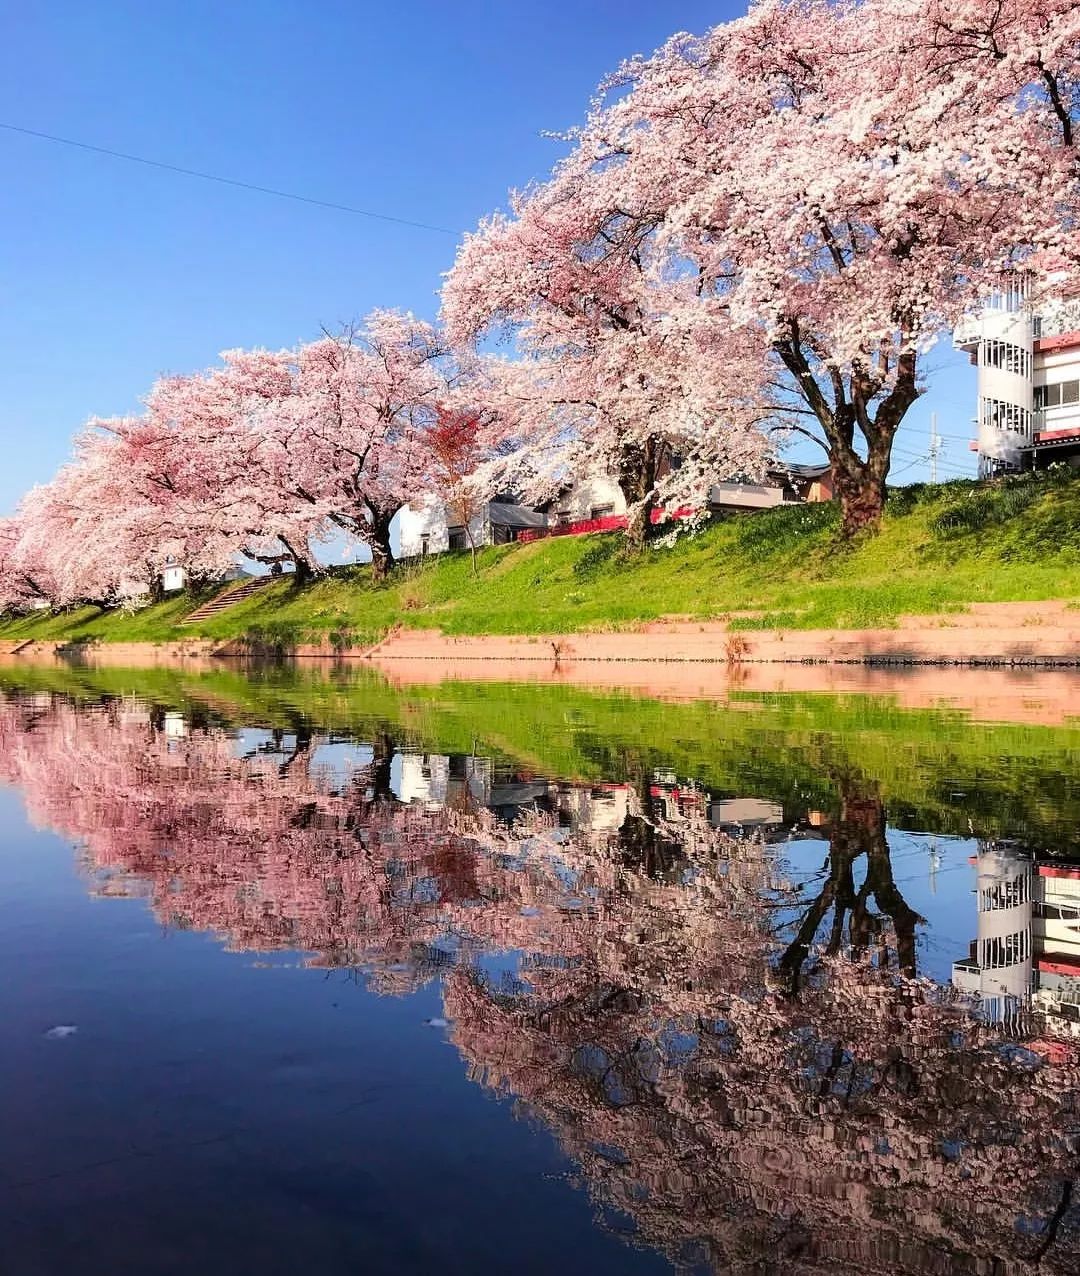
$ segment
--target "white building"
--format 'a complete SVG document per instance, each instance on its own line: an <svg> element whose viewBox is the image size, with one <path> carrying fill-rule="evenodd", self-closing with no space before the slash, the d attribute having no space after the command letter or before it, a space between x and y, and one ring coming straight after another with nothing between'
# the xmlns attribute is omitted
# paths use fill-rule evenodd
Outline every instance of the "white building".
<svg viewBox="0 0 1080 1276"><path fill-rule="evenodd" d="M531 509L508 498L484 504L465 526L439 499L425 498L402 508L397 515L400 556L406 558L496 544L503 544L542 535L616 530L626 525L627 502L617 481L609 474L593 473L567 483L555 496ZM761 510L786 504L832 500L834 494L829 464L778 464L761 483L728 481L712 484L705 507L711 512Z"/></svg>
<svg viewBox="0 0 1080 1276"><path fill-rule="evenodd" d="M624 517L627 511L626 500L617 482L607 474L588 475L567 485L550 501L544 505L551 526L557 528Z"/></svg>
<svg viewBox="0 0 1080 1276"><path fill-rule="evenodd" d="M976 860L977 936L967 957L953 964L952 982L957 989L979 998L984 1016L990 1022L1015 1030L1023 1028L1028 1010L1036 1010L1056 1033L1080 1037L1080 867L1046 859L1034 859L1018 851L992 845L981 848Z"/></svg>
<svg viewBox="0 0 1080 1276"><path fill-rule="evenodd" d="M181 564L170 563L162 570L162 588L165 593L180 591L186 586L186 570Z"/></svg>
<svg viewBox="0 0 1080 1276"><path fill-rule="evenodd" d="M522 531L547 529L547 517L542 513L508 501L485 503L469 521L467 526L440 501L433 497L403 507L398 514L399 557L406 558L495 544L504 544L517 540Z"/></svg>
<svg viewBox="0 0 1080 1276"><path fill-rule="evenodd" d="M981 313L956 331L954 344L966 351L977 370L976 442L981 476L988 477L1001 472L1040 468L1061 460L1080 468L1080 288L1063 280L1057 299L1032 304L1021 281L995 295Z"/></svg>

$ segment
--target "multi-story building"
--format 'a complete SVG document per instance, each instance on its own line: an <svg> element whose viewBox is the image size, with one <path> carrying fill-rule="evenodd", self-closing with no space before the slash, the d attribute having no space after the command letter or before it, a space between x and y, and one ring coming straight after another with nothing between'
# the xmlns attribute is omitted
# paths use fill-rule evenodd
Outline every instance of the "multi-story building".
<svg viewBox="0 0 1080 1276"><path fill-rule="evenodd" d="M1080 1036L1080 866L1028 855L1003 845L985 844L975 858L976 880L977 932L968 956L953 963L952 984L960 991L978 998L985 1019L1016 1032L1026 1028L1033 1010L1056 1035Z"/></svg>
<svg viewBox="0 0 1080 1276"><path fill-rule="evenodd" d="M972 446L978 452L980 476L989 477L999 473L1043 468L1061 460L1080 469L1080 284L1061 280L1053 298L1033 300L1020 280L993 296L982 312L956 330L955 345L966 351L977 370L976 439Z"/></svg>

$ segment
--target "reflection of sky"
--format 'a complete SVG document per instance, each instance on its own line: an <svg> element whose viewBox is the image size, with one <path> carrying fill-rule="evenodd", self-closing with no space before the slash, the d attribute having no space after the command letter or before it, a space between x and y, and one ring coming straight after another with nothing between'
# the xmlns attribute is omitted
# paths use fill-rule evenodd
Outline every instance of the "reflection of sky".
<svg viewBox="0 0 1080 1276"><path fill-rule="evenodd" d="M514 1118L512 1107L469 1079L443 1028L441 986L436 980L405 996L378 996L345 971L310 970L295 954L228 953L207 933L161 928L142 899L94 899L74 869L67 840L27 826L16 790L0 791L0 962L8 975L0 983L0 1217L5 1273L106 1271L112 1276L316 1271L325 1276L471 1276L471 1272L588 1272L595 1276L660 1276L671 1268L656 1252L634 1249L594 1222L594 1206L569 1178L570 1165L546 1130ZM496 981L514 969L517 957L499 954L484 964ZM77 1031L49 1038L58 1025Z"/></svg>
<svg viewBox="0 0 1080 1276"><path fill-rule="evenodd" d="M948 983L953 962L966 955L976 932L976 905L974 891L974 870L967 860L978 852L976 840L907 832L890 827L887 835L895 884L911 908L926 920L918 929L918 973ZM795 839L780 846L791 883L804 883L804 906L814 898L827 871L829 842L816 839ZM865 854L855 861L854 872L856 890L865 878L867 860Z"/></svg>

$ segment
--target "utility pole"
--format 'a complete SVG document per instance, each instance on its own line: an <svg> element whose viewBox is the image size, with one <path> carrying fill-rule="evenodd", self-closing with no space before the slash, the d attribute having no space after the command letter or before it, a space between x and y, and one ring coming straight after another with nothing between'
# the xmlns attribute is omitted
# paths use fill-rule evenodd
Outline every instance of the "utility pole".
<svg viewBox="0 0 1080 1276"><path fill-rule="evenodd" d="M936 484L938 480L937 461L941 446L941 440L937 433L937 415L935 411L930 414L930 434L928 455L930 468L930 482Z"/></svg>

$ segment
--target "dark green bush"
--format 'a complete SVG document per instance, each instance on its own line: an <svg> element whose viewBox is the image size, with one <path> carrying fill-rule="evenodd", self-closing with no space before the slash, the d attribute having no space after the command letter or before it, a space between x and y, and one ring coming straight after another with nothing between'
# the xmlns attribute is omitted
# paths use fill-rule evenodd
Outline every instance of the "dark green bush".
<svg viewBox="0 0 1080 1276"><path fill-rule="evenodd" d="M791 505L740 515L734 522L736 529L736 543L740 552L752 559L762 559L805 544L809 540L838 529L840 513L837 502Z"/></svg>
<svg viewBox="0 0 1080 1276"><path fill-rule="evenodd" d="M304 642L307 633L302 626L292 622L281 621L251 626L244 633L242 640L252 654L261 655L281 656L289 654Z"/></svg>
<svg viewBox="0 0 1080 1276"><path fill-rule="evenodd" d="M587 580L595 578L603 568L609 566L620 556L624 546L624 539L620 534L596 536L574 564L573 573L578 579Z"/></svg>
<svg viewBox="0 0 1080 1276"><path fill-rule="evenodd" d="M958 502L950 505L934 518L930 526L934 533L946 537L971 533L1006 524L1018 518L1036 502L1045 490L1046 485L1033 475L1021 475L970 488Z"/></svg>

